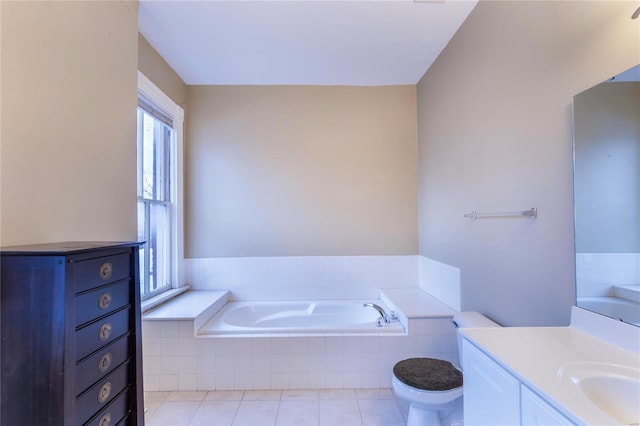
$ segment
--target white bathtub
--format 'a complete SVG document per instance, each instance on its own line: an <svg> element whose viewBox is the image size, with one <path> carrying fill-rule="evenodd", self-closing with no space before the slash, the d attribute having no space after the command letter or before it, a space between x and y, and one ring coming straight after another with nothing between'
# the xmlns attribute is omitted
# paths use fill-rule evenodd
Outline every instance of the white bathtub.
<svg viewBox="0 0 640 426"><path fill-rule="evenodd" d="M578 307L579 307L617 319L620 319L625 322L640 326L640 304L635 302L613 297L578 297L577 302Z"/></svg>
<svg viewBox="0 0 640 426"><path fill-rule="evenodd" d="M379 316L378 312L372 308L363 306L367 301L344 300L346 301L286 301L264 302L229 302L198 331L198 336L233 335L261 335L322 334L332 335L337 334L385 333L404 333L404 328L400 322L396 320L382 327L376 326L376 321ZM389 309L380 300L372 301L379 305L388 313Z"/></svg>

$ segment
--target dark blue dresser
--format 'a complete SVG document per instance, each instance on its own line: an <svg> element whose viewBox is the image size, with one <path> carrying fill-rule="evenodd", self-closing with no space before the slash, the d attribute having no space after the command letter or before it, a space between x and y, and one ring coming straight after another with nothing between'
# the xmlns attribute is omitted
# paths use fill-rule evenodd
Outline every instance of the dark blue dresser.
<svg viewBox="0 0 640 426"><path fill-rule="evenodd" d="M141 342L141 322L139 280L139 242L65 242L25 246L3 247L0 251L0 319L1 339L0 418L2 426L29 425L94 425L107 426L144 424Z"/></svg>

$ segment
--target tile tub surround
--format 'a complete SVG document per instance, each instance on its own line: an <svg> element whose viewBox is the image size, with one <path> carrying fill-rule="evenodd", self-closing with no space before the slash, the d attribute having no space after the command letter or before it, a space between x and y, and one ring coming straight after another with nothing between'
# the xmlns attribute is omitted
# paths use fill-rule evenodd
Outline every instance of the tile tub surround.
<svg viewBox="0 0 640 426"><path fill-rule="evenodd" d="M280 257L226 258L200 258L184 259L185 279L193 290L229 290L233 301L254 300L268 301L278 300L377 299L379 288L418 288L419 274L418 256L414 255L399 256L314 256Z"/></svg>
<svg viewBox="0 0 640 426"><path fill-rule="evenodd" d="M461 311L460 269L455 267L429 258L424 256L419 256L419 287L423 290L432 295L448 306L457 311Z"/></svg>
<svg viewBox="0 0 640 426"><path fill-rule="evenodd" d="M614 296L614 286L640 286L640 254L636 253L576 253L576 268L577 296Z"/></svg>
<svg viewBox="0 0 640 426"><path fill-rule="evenodd" d="M378 289L407 288L420 288L436 297L455 310L460 310L460 269L423 256L407 255L403 256L311 256L289 257L221 258L202 258L186 259L184 264L186 281L193 290L230 290L230 300L305 300L360 299L378 298Z"/></svg>
<svg viewBox="0 0 640 426"><path fill-rule="evenodd" d="M410 334L401 336L338 336L310 335L279 337L271 336L194 338L194 320L143 321L144 386L147 391L239 390L357 388L391 388L391 369L396 362L410 357L427 356L458 362L455 330L450 322L451 312L430 317L403 318ZM210 291L229 290L229 300L286 300L379 299L379 288L409 292L420 292L420 262L424 262L424 256L346 256L185 259L185 276L194 291ZM425 272L436 275L427 281L431 289L443 286L453 305L457 304L455 287L459 285L459 274L449 266L436 262L428 262Z"/></svg>
<svg viewBox="0 0 640 426"><path fill-rule="evenodd" d="M245 390L294 389L390 388L392 366L400 360L412 357L431 357L449 360L457 364L457 344L455 330L448 317L440 318L412 318L409 327L409 335L399 336L338 336L306 335L295 337L277 337L263 336L245 337L195 338L192 321L143 321L144 391Z"/></svg>

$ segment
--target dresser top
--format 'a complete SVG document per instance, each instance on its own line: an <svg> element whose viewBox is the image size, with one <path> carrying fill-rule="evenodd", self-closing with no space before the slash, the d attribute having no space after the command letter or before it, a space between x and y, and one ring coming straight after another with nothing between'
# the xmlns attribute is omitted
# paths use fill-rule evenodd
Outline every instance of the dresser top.
<svg viewBox="0 0 640 426"><path fill-rule="evenodd" d="M121 241L117 242L111 241L107 242L103 241L72 241L70 242L61 242L14 246L0 247L0 254L5 255L22 255L26 254L37 255L63 255L74 254L101 248L133 247L143 244L143 242L131 241Z"/></svg>

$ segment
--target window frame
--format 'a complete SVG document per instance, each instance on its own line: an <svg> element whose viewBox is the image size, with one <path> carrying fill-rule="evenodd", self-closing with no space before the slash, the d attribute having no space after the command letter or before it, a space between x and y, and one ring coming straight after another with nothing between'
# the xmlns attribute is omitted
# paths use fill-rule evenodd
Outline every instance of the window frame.
<svg viewBox="0 0 640 426"><path fill-rule="evenodd" d="M168 184L170 203L169 213L170 219L169 244L169 285L166 290L159 293L152 293L144 302L164 294L168 290L181 288L185 286L184 279L184 245L183 222L183 136L184 110L169 97L143 74L138 69L138 95L143 97L173 120L173 129L169 146L170 165L169 172L169 186Z"/></svg>

